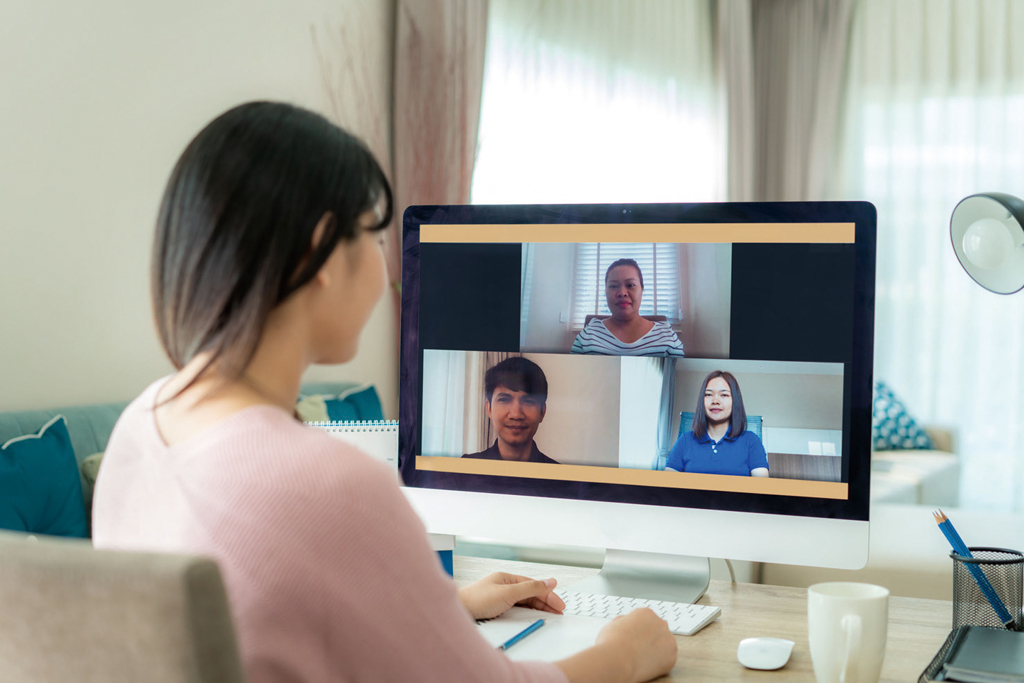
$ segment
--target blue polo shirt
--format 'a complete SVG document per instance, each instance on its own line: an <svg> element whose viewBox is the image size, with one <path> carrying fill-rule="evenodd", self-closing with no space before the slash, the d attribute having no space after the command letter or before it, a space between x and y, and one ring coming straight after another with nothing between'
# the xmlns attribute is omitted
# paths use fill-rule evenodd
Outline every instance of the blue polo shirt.
<svg viewBox="0 0 1024 683"><path fill-rule="evenodd" d="M759 438L753 432L745 430L736 438L731 438L731 428L720 441L713 441L707 434L699 441L691 430L680 436L670 453L666 463L666 467L685 472L746 476L750 476L751 470L758 468L769 468L766 452Z"/></svg>

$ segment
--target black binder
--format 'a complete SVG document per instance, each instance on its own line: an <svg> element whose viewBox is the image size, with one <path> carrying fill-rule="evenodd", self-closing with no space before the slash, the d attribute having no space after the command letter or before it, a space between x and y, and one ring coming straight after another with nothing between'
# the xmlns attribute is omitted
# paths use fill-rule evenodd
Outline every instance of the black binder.
<svg viewBox="0 0 1024 683"><path fill-rule="evenodd" d="M1024 633L998 628L968 625L958 628L951 632L945 643L918 681L959 681L965 683L1001 683L1024 682Z"/></svg>

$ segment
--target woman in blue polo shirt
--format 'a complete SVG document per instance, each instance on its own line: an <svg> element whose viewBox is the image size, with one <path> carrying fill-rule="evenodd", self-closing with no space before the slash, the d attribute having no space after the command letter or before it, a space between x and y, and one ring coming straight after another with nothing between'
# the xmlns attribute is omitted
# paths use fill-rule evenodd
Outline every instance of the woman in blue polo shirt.
<svg viewBox="0 0 1024 683"><path fill-rule="evenodd" d="M746 476L769 477L769 472L766 452L758 436L746 429L746 415L738 383L732 373L714 370L704 379L695 412L692 430L681 435L668 456L666 470L685 472Z"/></svg>

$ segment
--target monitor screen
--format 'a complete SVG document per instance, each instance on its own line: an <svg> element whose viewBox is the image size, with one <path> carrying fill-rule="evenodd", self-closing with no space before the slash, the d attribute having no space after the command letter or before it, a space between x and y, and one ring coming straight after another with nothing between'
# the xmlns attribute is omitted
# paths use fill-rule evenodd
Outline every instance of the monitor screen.
<svg viewBox="0 0 1024 683"><path fill-rule="evenodd" d="M404 215L400 413L400 465L404 482L430 531L530 541L831 566L862 566L867 554L875 244L875 207L862 202L611 205L417 206Z"/></svg>

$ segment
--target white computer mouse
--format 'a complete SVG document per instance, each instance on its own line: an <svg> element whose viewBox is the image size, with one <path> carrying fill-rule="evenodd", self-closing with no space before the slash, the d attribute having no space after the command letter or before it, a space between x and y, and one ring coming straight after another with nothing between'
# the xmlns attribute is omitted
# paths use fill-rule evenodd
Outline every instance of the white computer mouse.
<svg viewBox="0 0 1024 683"><path fill-rule="evenodd" d="M747 668L761 670L771 670L778 669L786 664L795 645L794 641L779 638L767 637L746 638L740 642L737 651L737 657L740 663Z"/></svg>

